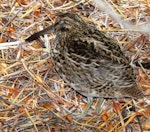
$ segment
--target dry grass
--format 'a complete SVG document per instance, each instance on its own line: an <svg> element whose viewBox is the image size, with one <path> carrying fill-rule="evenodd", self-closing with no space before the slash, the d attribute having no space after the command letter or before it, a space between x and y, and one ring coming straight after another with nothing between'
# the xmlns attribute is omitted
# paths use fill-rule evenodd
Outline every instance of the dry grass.
<svg viewBox="0 0 150 132"><path fill-rule="evenodd" d="M41 40L27 43L23 40L32 34L53 23L55 19L55 13L59 11L70 11L77 12L97 24L100 29L107 32L119 41L121 47L127 56L131 58L132 62L138 59L140 67L137 73L137 80L139 84L143 89L146 95L149 95L150 91L150 73L149 69L150 55L150 35L144 32L144 25L150 24L150 2L147 0L134 0L130 1L122 0L111 0L108 4L115 10L117 14L110 14L115 16L119 15L124 19L119 24L116 17L110 17L106 7L101 10L95 7L94 3L91 3L85 0L77 2L61 0L52 0L51 2L47 0L40 0L34 1L24 0L10 1L0 0L0 79L0 131L5 132L10 131L17 132L24 131L63 132L111 132L113 131L122 132L126 126L127 131L133 129L133 132L141 131L136 117L138 114L141 123L144 130L150 130L150 108L143 100L137 101L133 104L136 106L136 112L134 112L132 107L133 105L131 100L124 99L116 101L107 100L102 108L98 109L101 105L99 99L95 99L92 106L85 117L75 118L78 115L84 110L87 105L87 99L83 97L70 88L60 79L55 71L49 56L49 48L52 41L53 35L45 35L43 39L44 41ZM134 28L130 26L133 25L139 27L135 32ZM126 29L124 25L127 22L128 24Z"/></svg>

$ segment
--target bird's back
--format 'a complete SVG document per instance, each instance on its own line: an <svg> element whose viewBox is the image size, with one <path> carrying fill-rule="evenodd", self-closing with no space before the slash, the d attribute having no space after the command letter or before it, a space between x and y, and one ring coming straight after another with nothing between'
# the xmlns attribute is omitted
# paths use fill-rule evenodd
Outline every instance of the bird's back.
<svg viewBox="0 0 150 132"><path fill-rule="evenodd" d="M134 78L133 68L129 65L129 61L124 55L116 41L111 38L104 33L101 32L95 28L94 30L87 26L88 27L79 30L75 30L71 32L69 32L65 35L63 34L61 39L56 37L55 44L56 45L54 49L59 52L55 54L53 51L52 56L56 69L64 81L65 81L74 89L80 93L85 96L98 97L112 98L117 97L131 97L135 94L132 95L132 90L133 88L139 91L139 96L142 96L142 92L138 88ZM126 94L126 89L130 89L131 95L128 90Z"/></svg>

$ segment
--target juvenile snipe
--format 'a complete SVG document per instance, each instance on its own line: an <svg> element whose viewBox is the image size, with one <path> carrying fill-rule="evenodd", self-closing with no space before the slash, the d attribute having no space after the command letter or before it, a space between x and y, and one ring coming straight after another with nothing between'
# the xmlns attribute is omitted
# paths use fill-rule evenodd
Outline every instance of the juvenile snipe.
<svg viewBox="0 0 150 132"><path fill-rule="evenodd" d="M47 33L55 33L56 37L51 48L51 56L57 72L64 81L74 89L81 94L87 97L101 97L106 98L129 97L137 99L143 98L143 94L141 90L136 83L135 76L132 68L129 64L129 60L125 56L118 45L116 41L102 32L98 30L94 24L90 24L89 22L85 22L80 16L74 13L69 12L67 13L59 13L58 17L55 23L51 26L41 31L30 36L26 41L32 41L38 38L38 37Z"/></svg>

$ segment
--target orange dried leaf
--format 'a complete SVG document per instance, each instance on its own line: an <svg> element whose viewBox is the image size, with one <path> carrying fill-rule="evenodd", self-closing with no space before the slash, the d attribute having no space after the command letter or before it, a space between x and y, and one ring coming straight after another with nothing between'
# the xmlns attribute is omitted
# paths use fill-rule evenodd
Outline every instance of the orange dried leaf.
<svg viewBox="0 0 150 132"><path fill-rule="evenodd" d="M1 39L0 37L0 43L6 42L6 40L3 36Z"/></svg>
<svg viewBox="0 0 150 132"><path fill-rule="evenodd" d="M146 110L142 113L144 117L145 116L146 118L150 118L150 106L148 106Z"/></svg>
<svg viewBox="0 0 150 132"><path fill-rule="evenodd" d="M71 103L69 102L65 102L64 106L67 107L71 105Z"/></svg>
<svg viewBox="0 0 150 132"><path fill-rule="evenodd" d="M54 44L53 43L53 40L51 40L53 39L49 40L50 45Z"/></svg>
<svg viewBox="0 0 150 132"><path fill-rule="evenodd" d="M61 99L57 99L57 102L60 104L64 104L64 101Z"/></svg>
<svg viewBox="0 0 150 132"><path fill-rule="evenodd" d="M30 54L29 53L29 52L24 50L22 54L22 57L24 57Z"/></svg>
<svg viewBox="0 0 150 132"><path fill-rule="evenodd" d="M2 127L3 123L3 122L0 121L0 127Z"/></svg>
<svg viewBox="0 0 150 132"><path fill-rule="evenodd" d="M67 115L66 118L67 120L72 121L73 119L72 115Z"/></svg>
<svg viewBox="0 0 150 132"><path fill-rule="evenodd" d="M142 107L145 107L146 103L145 102L141 102L138 104Z"/></svg>
<svg viewBox="0 0 150 132"><path fill-rule="evenodd" d="M43 107L51 111L53 110L49 105L45 104L44 103Z"/></svg>
<svg viewBox="0 0 150 132"><path fill-rule="evenodd" d="M147 7L144 12L147 13L149 13L150 11L150 7Z"/></svg>
<svg viewBox="0 0 150 132"><path fill-rule="evenodd" d="M12 26L8 26L7 31L11 33L15 32L17 30Z"/></svg>
<svg viewBox="0 0 150 132"><path fill-rule="evenodd" d="M27 23L24 24L28 27L29 25L30 27L30 23L27 22Z"/></svg>
<svg viewBox="0 0 150 132"><path fill-rule="evenodd" d="M143 71L139 69L138 72L138 76L139 74L140 78L145 79L147 78L147 76Z"/></svg>
<svg viewBox="0 0 150 132"><path fill-rule="evenodd" d="M116 113L120 113L121 112L121 108L120 104L113 101L113 108L118 112Z"/></svg>
<svg viewBox="0 0 150 132"><path fill-rule="evenodd" d="M29 0L18 0L16 1L20 4L27 5L29 2Z"/></svg>
<svg viewBox="0 0 150 132"><path fill-rule="evenodd" d="M38 18L38 17L40 13L39 11L34 11L34 17L37 18Z"/></svg>
<svg viewBox="0 0 150 132"><path fill-rule="evenodd" d="M49 131L51 132L55 132L55 128L53 128Z"/></svg>
<svg viewBox="0 0 150 132"><path fill-rule="evenodd" d="M103 111L102 114L102 119L103 121L107 121L108 117L107 111Z"/></svg>
<svg viewBox="0 0 150 132"><path fill-rule="evenodd" d="M26 102L31 98L27 97L22 101L24 102Z"/></svg>
<svg viewBox="0 0 150 132"><path fill-rule="evenodd" d="M75 7L70 10L73 12L77 12L79 10Z"/></svg>
<svg viewBox="0 0 150 132"><path fill-rule="evenodd" d="M0 113L0 117L2 117L6 115L4 113Z"/></svg>
<svg viewBox="0 0 150 132"><path fill-rule="evenodd" d="M37 43L33 43L35 44L32 44L32 48L33 47L37 49L41 48L39 47L41 46Z"/></svg>
<svg viewBox="0 0 150 132"><path fill-rule="evenodd" d="M24 107L21 107L17 110L21 113L24 112Z"/></svg>
<svg viewBox="0 0 150 132"><path fill-rule="evenodd" d="M113 123L112 125L111 121L107 127L108 131L113 129Z"/></svg>
<svg viewBox="0 0 150 132"><path fill-rule="evenodd" d="M147 119L143 124L143 128L147 130L150 130L150 119Z"/></svg>
<svg viewBox="0 0 150 132"><path fill-rule="evenodd" d="M20 93L20 89L16 87L14 88L13 88L9 90L11 93L16 95Z"/></svg>
<svg viewBox="0 0 150 132"><path fill-rule="evenodd" d="M84 109L88 106L86 105L88 104L84 103L80 105L82 106L82 108Z"/></svg>
<svg viewBox="0 0 150 132"><path fill-rule="evenodd" d="M146 112L150 112L150 106L148 106L146 110L148 111Z"/></svg>

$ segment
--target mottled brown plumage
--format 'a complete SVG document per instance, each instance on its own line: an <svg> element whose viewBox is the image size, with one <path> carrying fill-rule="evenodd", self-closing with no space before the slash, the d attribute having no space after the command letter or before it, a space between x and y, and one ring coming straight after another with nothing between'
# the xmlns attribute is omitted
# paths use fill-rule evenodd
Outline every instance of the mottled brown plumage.
<svg viewBox="0 0 150 132"><path fill-rule="evenodd" d="M111 38L104 33L98 30L95 25L89 23L84 21L80 16L74 13L69 12L67 13L60 13L55 23L51 26L39 32L34 34L26 40L28 41L32 41L36 39L40 36L46 33L52 33L56 34L56 37L51 48L51 56L56 69L56 70L64 81L74 89L81 94L87 97L101 97L108 98L125 97L129 97L137 99L139 98L143 98L143 94L141 89L137 86L134 73L132 68L129 64L129 60L125 56L118 45L116 41Z"/></svg>

